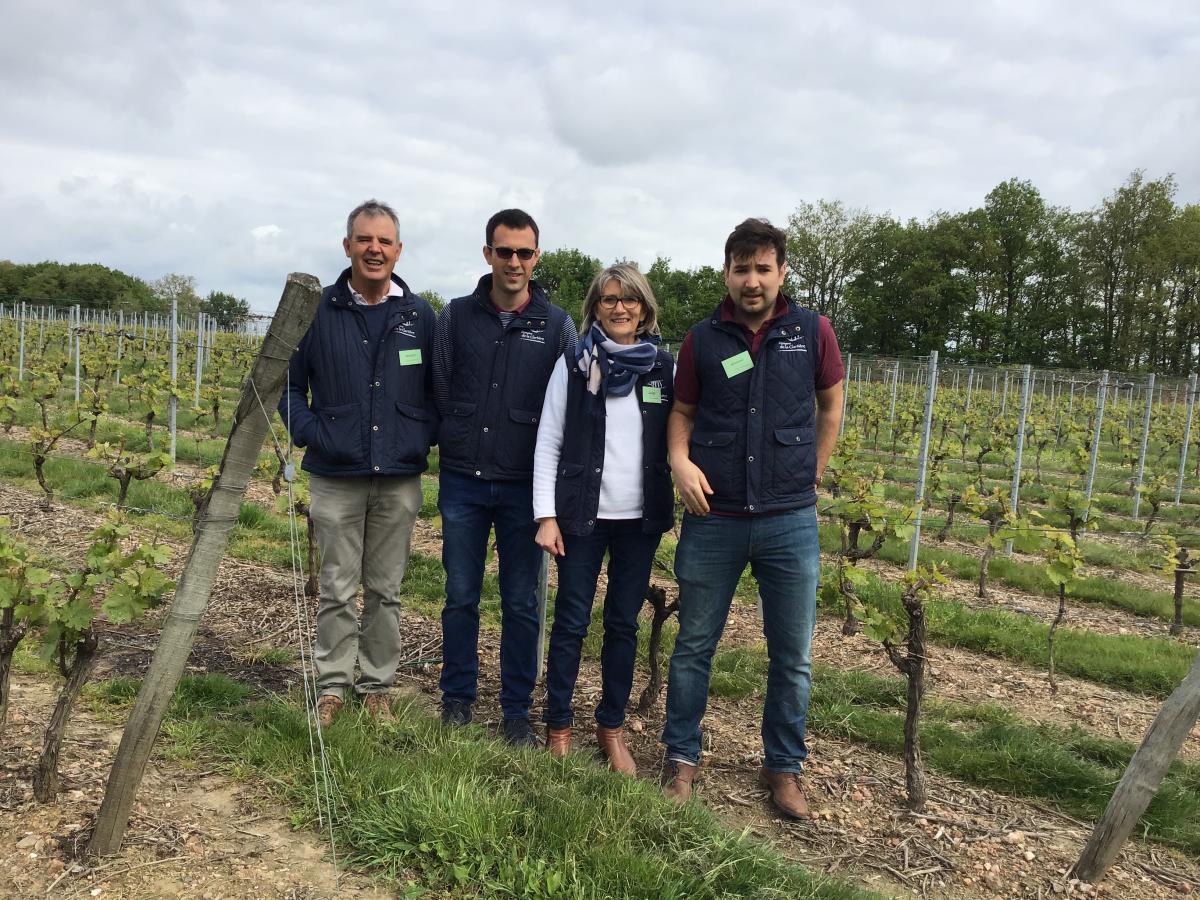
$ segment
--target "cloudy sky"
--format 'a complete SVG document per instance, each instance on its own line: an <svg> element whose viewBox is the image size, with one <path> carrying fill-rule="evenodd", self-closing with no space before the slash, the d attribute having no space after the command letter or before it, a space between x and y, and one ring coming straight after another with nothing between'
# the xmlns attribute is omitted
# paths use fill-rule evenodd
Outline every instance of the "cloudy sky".
<svg viewBox="0 0 1200 900"><path fill-rule="evenodd" d="M150 279L171 271L195 276L202 294L216 288L245 296L258 311L273 309L286 272L308 270L327 283L345 264L340 245L346 211L369 195L387 200L400 212L404 250L398 270L413 287L455 296L471 288L482 269L483 222L499 207L522 206L539 220L544 248L577 247L603 260L671 258L677 267L717 264L729 228L750 214L782 222L801 200L834 199L903 217L970 208L1006 177L1029 178L1053 204L1090 208L1139 167L1152 178L1175 172L1181 202L1200 202L1200 6L1195 0L1062 2L741 2L322 3L4 0L0 44L0 259L99 262Z"/></svg>

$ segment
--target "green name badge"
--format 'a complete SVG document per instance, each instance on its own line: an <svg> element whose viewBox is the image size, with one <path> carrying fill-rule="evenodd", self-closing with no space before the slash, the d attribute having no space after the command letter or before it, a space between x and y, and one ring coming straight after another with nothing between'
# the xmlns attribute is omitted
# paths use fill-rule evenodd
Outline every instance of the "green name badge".
<svg viewBox="0 0 1200 900"><path fill-rule="evenodd" d="M415 349L403 350L399 350L399 362L400 366L419 365L422 363L422 355L420 347Z"/></svg>
<svg viewBox="0 0 1200 900"><path fill-rule="evenodd" d="M745 371L752 369L754 364L752 359L748 351L743 351L740 353L722 360L722 365L728 378L732 378Z"/></svg>
<svg viewBox="0 0 1200 900"><path fill-rule="evenodd" d="M662 389L659 387L644 386L643 389L643 402L647 403L662 404Z"/></svg>

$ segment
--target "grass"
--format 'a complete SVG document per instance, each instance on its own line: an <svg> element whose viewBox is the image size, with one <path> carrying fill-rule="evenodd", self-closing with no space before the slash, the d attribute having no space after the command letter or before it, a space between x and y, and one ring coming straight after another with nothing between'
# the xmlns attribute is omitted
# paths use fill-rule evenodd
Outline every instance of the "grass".
<svg viewBox="0 0 1200 900"><path fill-rule="evenodd" d="M1046 799L1075 816L1098 819L1136 748L1125 742L1100 738L1078 729L1026 723L994 704L947 703L930 698L925 705L921 733L923 754L929 768L1009 795ZM813 731L859 743L894 756L902 756L906 682L899 678L883 678L866 672L844 671L816 664L807 723ZM1200 851L1200 766L1176 761L1142 821L1149 836L1195 854ZM735 699L761 695L765 688L768 662L765 647L738 647L715 655L710 693Z"/></svg>
<svg viewBox="0 0 1200 900"><path fill-rule="evenodd" d="M401 707L395 725L379 726L354 715L344 715L323 733L336 786L338 812L332 828L342 864L379 873L413 895L428 890L464 897L651 897L674 898L763 897L853 900L872 896L852 886L810 873L769 847L726 829L698 804L676 809L649 782L616 776L579 757L559 761L536 751L517 752L486 738L478 728L446 730L414 707ZM316 803L308 729L303 711L280 699L247 704L219 680L214 691L204 691L205 677L192 680L190 703L172 709L166 741L188 759L195 753L222 758L230 770L262 780L293 808L293 819L316 829ZM119 699L129 693L125 684L109 690Z"/></svg>
<svg viewBox="0 0 1200 900"><path fill-rule="evenodd" d="M1196 653L1196 648L1168 640L1130 635L1104 635L1068 628L1060 628L1056 638L1056 668L1059 673L1154 697L1165 697L1183 680ZM974 610L956 603L936 601L926 604L928 636L935 643L984 653L1045 669L1048 664L1047 642L1049 626L1028 616L996 610ZM900 616L900 587L869 575L868 580L859 593L864 602L891 610ZM841 614L841 609L827 608L830 613Z"/></svg>

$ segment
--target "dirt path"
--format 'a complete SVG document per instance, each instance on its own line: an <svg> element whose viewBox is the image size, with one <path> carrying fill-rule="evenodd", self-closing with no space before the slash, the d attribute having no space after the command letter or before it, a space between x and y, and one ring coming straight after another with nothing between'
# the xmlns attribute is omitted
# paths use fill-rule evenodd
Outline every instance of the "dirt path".
<svg viewBox="0 0 1200 900"><path fill-rule="evenodd" d="M268 798L262 788L156 756L148 768L121 852L98 863L82 857L91 820L99 805L112 756L120 736L119 730L79 708L73 716L64 745L61 770L64 790L54 801L43 806L32 799L31 780L44 726L55 696L48 679L16 676L9 724L0 743L0 896L16 898L42 897L195 898L383 898L393 895L363 877L337 871L318 835L289 828L289 813Z"/></svg>

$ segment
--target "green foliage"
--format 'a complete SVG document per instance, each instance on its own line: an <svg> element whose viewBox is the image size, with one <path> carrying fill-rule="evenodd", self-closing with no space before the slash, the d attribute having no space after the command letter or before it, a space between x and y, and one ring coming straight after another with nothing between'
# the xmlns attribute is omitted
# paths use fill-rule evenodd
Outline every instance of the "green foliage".
<svg viewBox="0 0 1200 900"><path fill-rule="evenodd" d="M583 300L590 283L603 266L599 261L573 248L546 251L541 254L533 276L548 292L553 302L567 311L576 325L580 323Z"/></svg>
<svg viewBox="0 0 1200 900"><path fill-rule="evenodd" d="M517 753L473 729L448 731L414 708L400 708L395 725L377 729L344 715L323 733L338 788L339 808L334 824L336 843L348 865L417 877L411 888L452 895L587 898L620 897L728 897L867 898L861 890L811 873L760 842L724 828L697 803L678 809L663 799L657 785L643 780L617 777L578 755L558 761L541 752ZM298 811L297 821L315 826L315 795L305 712L280 701L238 707L228 715L202 717L202 731L181 730L185 752L209 752L258 775Z"/></svg>
<svg viewBox="0 0 1200 900"><path fill-rule="evenodd" d="M247 301L222 291L212 291L199 304L200 311L213 318L218 327L224 330L234 330L240 327L246 322L250 312L250 307Z"/></svg>
<svg viewBox="0 0 1200 900"><path fill-rule="evenodd" d="M140 279L98 264L65 264L54 262L44 262L33 264L17 264L0 260L0 298L7 303L26 301L31 304L62 303L71 302L94 308L108 308L130 310L155 310L160 308L148 285Z"/></svg>

